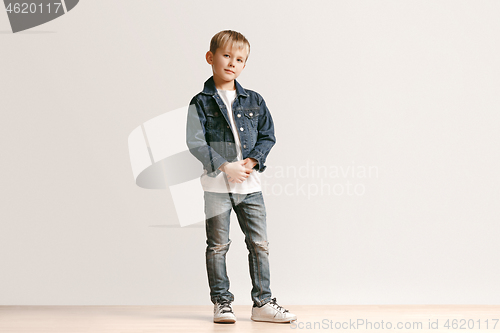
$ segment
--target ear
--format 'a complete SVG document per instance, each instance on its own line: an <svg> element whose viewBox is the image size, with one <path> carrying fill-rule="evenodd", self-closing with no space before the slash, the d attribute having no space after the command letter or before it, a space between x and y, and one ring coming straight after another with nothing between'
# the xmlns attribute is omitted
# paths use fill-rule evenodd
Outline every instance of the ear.
<svg viewBox="0 0 500 333"><path fill-rule="evenodd" d="M210 51L209 50L206 54L206 59L207 63L211 65L213 62L213 53Z"/></svg>

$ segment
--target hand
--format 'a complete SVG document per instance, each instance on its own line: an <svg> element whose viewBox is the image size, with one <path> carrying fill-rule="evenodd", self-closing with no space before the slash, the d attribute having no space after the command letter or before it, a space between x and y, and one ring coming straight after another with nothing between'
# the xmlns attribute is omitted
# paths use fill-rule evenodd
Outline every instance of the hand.
<svg viewBox="0 0 500 333"><path fill-rule="evenodd" d="M250 169L253 170L253 169L258 163L258 161L256 159L252 158L246 158L246 159L242 161L245 161L245 167Z"/></svg>
<svg viewBox="0 0 500 333"><path fill-rule="evenodd" d="M254 171L244 166L248 162L246 158L245 160L232 162L225 165L222 171L226 173L228 180L233 183L241 183L247 179L249 175Z"/></svg>

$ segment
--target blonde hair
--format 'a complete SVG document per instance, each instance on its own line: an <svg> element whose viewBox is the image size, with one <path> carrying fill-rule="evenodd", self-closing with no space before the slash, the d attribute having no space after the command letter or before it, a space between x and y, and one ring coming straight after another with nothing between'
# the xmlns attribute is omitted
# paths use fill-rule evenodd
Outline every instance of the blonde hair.
<svg viewBox="0 0 500 333"><path fill-rule="evenodd" d="M233 48L242 49L247 48L247 61L250 51L250 44L246 38L240 33L235 31L229 30L221 31L213 36L210 43L210 50L214 55L218 48L222 48L226 47L229 42Z"/></svg>

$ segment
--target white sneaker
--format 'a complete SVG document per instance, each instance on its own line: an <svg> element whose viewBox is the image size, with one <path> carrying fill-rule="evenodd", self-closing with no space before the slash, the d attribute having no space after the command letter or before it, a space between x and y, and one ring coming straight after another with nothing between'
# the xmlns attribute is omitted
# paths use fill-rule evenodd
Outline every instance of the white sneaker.
<svg viewBox="0 0 500 333"><path fill-rule="evenodd" d="M214 305L214 320L212 320L216 323L234 323L236 320L236 318L231 307L231 302L229 301L223 301L220 303L216 302Z"/></svg>
<svg viewBox="0 0 500 333"><path fill-rule="evenodd" d="M297 319L296 315L292 314L287 310L277 304L276 299L277 298L273 298L272 300L261 307L252 307L252 314L251 319L255 321L260 321L273 322L284 323L293 321Z"/></svg>

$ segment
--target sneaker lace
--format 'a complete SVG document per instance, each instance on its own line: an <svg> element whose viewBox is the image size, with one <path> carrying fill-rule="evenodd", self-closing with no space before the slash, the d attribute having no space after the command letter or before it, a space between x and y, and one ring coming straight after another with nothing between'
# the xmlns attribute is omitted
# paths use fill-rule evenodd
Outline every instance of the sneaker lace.
<svg viewBox="0 0 500 333"><path fill-rule="evenodd" d="M228 301L223 301L223 302L219 304L219 309L221 313L231 313L233 312L230 304L232 302Z"/></svg>
<svg viewBox="0 0 500 333"><path fill-rule="evenodd" d="M289 311L287 310L286 309L282 307L277 304L276 298L273 298L270 302L270 304L274 306L278 311L282 312L284 313Z"/></svg>

